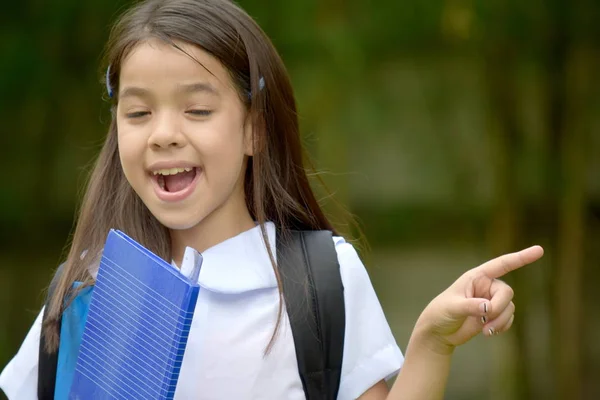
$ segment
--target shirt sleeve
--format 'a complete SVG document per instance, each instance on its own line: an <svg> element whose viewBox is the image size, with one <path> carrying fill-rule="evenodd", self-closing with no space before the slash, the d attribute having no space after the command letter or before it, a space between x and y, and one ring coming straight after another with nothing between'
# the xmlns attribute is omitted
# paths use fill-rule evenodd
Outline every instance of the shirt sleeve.
<svg viewBox="0 0 600 400"><path fill-rule="evenodd" d="M403 363L404 357L393 336L367 272L354 247L339 237L334 238L340 266L342 282L344 286L345 316L346 325L341 380L338 395L338 400L354 400L382 379L388 379L397 374Z"/></svg>
<svg viewBox="0 0 600 400"><path fill-rule="evenodd" d="M39 357L39 344L43 311L43 307L42 310L36 318L25 339L17 353L6 366L0 375L0 386L9 400L37 400L38 361Z"/></svg>

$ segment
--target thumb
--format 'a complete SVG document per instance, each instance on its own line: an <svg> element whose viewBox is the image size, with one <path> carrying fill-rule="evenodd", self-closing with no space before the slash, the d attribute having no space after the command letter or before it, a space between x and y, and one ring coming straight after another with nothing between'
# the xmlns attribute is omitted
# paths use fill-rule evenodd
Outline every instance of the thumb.
<svg viewBox="0 0 600 400"><path fill-rule="evenodd" d="M490 301L484 298L469 298L459 297L448 303L447 311L450 316L454 318L465 318L470 316L479 317L487 315L491 310L491 306Z"/></svg>

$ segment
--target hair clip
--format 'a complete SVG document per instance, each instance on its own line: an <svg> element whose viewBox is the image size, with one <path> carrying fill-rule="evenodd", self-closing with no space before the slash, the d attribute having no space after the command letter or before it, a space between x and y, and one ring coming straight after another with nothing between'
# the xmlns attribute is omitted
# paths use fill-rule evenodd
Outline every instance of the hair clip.
<svg viewBox="0 0 600 400"><path fill-rule="evenodd" d="M113 96L113 90L110 84L110 70L111 66L109 65L106 72L106 80L105 82L107 91L109 98L112 98Z"/></svg>
<svg viewBox="0 0 600 400"><path fill-rule="evenodd" d="M265 82L263 77L262 76L259 80L259 91L261 91L263 90L265 86ZM250 99L252 98L252 94L251 90L248 94L248 98Z"/></svg>

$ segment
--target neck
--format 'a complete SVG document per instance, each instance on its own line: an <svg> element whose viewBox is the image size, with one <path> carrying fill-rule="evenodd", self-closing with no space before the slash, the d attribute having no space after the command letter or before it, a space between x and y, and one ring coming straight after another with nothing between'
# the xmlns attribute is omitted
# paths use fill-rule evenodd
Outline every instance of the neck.
<svg viewBox="0 0 600 400"><path fill-rule="evenodd" d="M173 259L177 265L181 265L184 253L186 247L191 247L202 253L207 249L254 227L255 223L244 203L244 208L236 212L228 212L222 209L216 210L205 218L198 224L191 228L184 230L171 230L171 239L172 255Z"/></svg>

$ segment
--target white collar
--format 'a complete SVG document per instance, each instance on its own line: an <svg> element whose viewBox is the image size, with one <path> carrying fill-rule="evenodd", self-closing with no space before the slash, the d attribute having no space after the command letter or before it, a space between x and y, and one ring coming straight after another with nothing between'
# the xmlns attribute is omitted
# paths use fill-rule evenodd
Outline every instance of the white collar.
<svg viewBox="0 0 600 400"><path fill-rule="evenodd" d="M277 287L277 281L259 224L252 228L222 242L201 253L203 259L198 280L199 285L203 288L213 292L230 294L241 293L250 291ZM276 232L275 225L271 222L266 222L265 227L273 256L276 257ZM90 274L96 279L100 260L89 267ZM85 257L85 251L80 257ZM172 262L173 266L177 268L176 264Z"/></svg>
<svg viewBox="0 0 600 400"><path fill-rule="evenodd" d="M259 224L250 229L220 243L208 249L201 254L203 259L198 282L202 288L219 293L240 293L257 290L277 287L277 282ZM274 257L276 257L276 230L273 222L267 222L265 226L270 246Z"/></svg>

